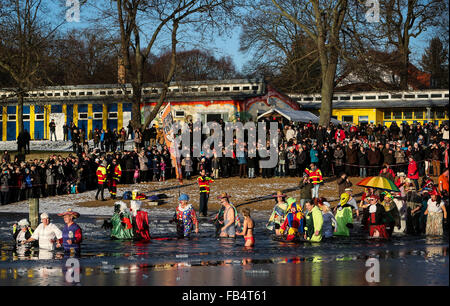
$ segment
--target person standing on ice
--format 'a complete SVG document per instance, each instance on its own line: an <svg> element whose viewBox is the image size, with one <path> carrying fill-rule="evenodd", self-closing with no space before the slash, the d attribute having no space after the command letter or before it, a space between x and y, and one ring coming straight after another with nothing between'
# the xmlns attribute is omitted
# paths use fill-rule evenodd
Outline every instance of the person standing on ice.
<svg viewBox="0 0 450 306"><path fill-rule="evenodd" d="M101 192L101 199L102 201L106 201L106 199L104 199L104 187L106 180L106 161L102 161L101 165L100 163L96 171L96 173L98 180L97 191L95 199L98 200L98 196Z"/></svg>
<svg viewBox="0 0 450 306"><path fill-rule="evenodd" d="M54 244L56 241L56 247L60 247L59 240L62 239L62 232L55 224L51 223L49 217L47 213L42 213L40 216L42 223L36 228L31 237L21 243L24 244L29 243L38 240L40 249L44 249L50 251L54 250Z"/></svg>
<svg viewBox="0 0 450 306"><path fill-rule="evenodd" d="M209 196L210 190L210 186L209 188L210 183L214 182L214 180L206 175L206 171L207 170L203 169L200 171L200 175L197 180L198 182L200 194L200 205L199 210L201 214L205 217L207 216L207 207Z"/></svg>

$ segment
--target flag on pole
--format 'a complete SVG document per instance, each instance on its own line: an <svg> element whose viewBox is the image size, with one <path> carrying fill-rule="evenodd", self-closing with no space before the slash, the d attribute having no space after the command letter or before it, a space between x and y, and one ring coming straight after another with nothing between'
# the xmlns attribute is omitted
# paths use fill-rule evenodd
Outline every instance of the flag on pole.
<svg viewBox="0 0 450 306"><path fill-rule="evenodd" d="M176 176L181 185L183 182L182 177L180 151L175 148L176 143L175 141L175 137L173 129L173 118L171 110L171 105L169 102L161 113L160 117L162 122L164 136L165 142L169 150L173 164L176 165Z"/></svg>

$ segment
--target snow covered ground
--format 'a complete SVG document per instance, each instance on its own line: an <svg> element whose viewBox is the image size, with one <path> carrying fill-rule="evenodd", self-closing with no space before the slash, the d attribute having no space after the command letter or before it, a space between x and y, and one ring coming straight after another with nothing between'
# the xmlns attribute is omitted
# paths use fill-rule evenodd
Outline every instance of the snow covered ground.
<svg viewBox="0 0 450 306"><path fill-rule="evenodd" d="M40 140L30 140L30 150L32 151L65 152L63 151L71 152L73 151L72 146L72 141L64 141L58 140L60 141ZM17 141L0 141L0 150L2 151L6 150L11 151L17 151ZM125 144L125 150L131 150L134 148L134 144L133 140L127 140ZM93 140L89 141L89 146L92 148L94 145Z"/></svg>

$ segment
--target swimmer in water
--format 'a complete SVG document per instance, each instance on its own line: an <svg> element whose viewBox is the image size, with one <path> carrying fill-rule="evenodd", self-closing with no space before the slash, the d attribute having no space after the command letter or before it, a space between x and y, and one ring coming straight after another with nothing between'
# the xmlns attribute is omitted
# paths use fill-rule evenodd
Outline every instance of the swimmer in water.
<svg viewBox="0 0 450 306"><path fill-rule="evenodd" d="M244 208L243 210L242 208L242 213L244 216L243 228L242 232L239 232L235 234L237 235L244 236L245 242L245 247L250 247L254 246L255 242L254 235L253 237L253 232L255 225L254 221L253 220L250 215L250 209L248 208Z"/></svg>

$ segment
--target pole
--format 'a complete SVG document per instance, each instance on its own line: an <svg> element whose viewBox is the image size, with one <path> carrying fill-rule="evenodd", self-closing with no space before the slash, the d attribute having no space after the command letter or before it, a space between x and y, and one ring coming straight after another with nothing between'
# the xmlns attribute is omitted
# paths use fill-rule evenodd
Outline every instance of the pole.
<svg viewBox="0 0 450 306"><path fill-rule="evenodd" d="M30 198L29 201L29 218L31 226L31 227L33 230L38 226L39 216L39 198Z"/></svg>

